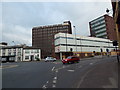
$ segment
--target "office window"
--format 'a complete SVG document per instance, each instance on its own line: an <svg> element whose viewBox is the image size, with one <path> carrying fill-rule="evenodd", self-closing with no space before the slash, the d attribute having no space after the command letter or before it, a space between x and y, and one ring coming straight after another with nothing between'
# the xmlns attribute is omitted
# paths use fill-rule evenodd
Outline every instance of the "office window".
<svg viewBox="0 0 120 90"><path fill-rule="evenodd" d="M29 59L29 56L25 56L25 59Z"/></svg>

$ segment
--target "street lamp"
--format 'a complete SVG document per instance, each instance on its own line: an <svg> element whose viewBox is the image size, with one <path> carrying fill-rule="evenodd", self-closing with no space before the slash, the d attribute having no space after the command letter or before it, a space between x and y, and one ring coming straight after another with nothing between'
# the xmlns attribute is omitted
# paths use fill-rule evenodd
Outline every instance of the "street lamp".
<svg viewBox="0 0 120 90"><path fill-rule="evenodd" d="M77 54L77 43L76 34L76 30L75 26L73 26L75 34L75 40L76 52Z"/></svg>
<svg viewBox="0 0 120 90"><path fill-rule="evenodd" d="M67 51L67 32L65 33L66 41L66 53Z"/></svg>
<svg viewBox="0 0 120 90"><path fill-rule="evenodd" d="M81 38L80 36L80 40L81 52L82 54L82 45Z"/></svg>
<svg viewBox="0 0 120 90"><path fill-rule="evenodd" d="M111 14L112 14L112 9L108 9L107 7L106 12L108 15Z"/></svg>

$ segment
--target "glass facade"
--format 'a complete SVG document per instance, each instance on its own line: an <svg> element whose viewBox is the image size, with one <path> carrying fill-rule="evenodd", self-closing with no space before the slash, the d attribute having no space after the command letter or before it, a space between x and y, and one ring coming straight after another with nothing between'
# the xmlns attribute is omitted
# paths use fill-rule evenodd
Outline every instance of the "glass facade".
<svg viewBox="0 0 120 90"><path fill-rule="evenodd" d="M101 38L106 38L107 37L106 28L105 19L103 15L102 17L100 17L90 22L91 30L92 34L94 34L94 36Z"/></svg>

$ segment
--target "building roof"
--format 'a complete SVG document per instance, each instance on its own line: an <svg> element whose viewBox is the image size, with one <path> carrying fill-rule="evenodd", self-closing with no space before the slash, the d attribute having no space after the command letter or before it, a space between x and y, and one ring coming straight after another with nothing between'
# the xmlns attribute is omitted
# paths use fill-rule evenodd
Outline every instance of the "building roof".
<svg viewBox="0 0 120 90"><path fill-rule="evenodd" d="M29 46L27 46L22 49L39 49L41 48Z"/></svg>
<svg viewBox="0 0 120 90"><path fill-rule="evenodd" d="M20 45L16 45L12 46L0 46L4 49L9 49L13 48L13 49L17 48L30 49L41 49L39 48L34 47L30 46L27 46L24 44Z"/></svg>
<svg viewBox="0 0 120 90"><path fill-rule="evenodd" d="M68 21L64 21L63 24L57 24L51 25L39 26L33 27L33 29L40 28L46 28L49 27L47 28L52 27L60 26L67 25L68 25L72 22Z"/></svg>

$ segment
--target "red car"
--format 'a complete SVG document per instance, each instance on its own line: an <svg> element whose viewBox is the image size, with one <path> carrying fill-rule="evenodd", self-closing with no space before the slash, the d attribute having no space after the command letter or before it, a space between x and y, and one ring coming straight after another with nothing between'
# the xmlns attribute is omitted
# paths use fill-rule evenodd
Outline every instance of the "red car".
<svg viewBox="0 0 120 90"><path fill-rule="evenodd" d="M71 62L72 63L77 62L77 64L80 60L80 58L76 56L71 56L67 57L67 58L62 60L62 62L63 64Z"/></svg>

